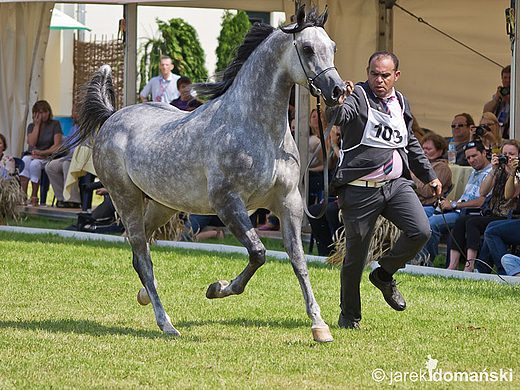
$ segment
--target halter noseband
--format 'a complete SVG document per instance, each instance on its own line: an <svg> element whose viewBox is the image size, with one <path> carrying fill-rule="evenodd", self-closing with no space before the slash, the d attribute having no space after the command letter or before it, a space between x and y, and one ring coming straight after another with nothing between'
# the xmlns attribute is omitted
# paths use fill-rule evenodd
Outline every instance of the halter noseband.
<svg viewBox="0 0 520 390"><path fill-rule="evenodd" d="M295 33L293 33L293 44L295 48L299 61L308 83L310 94L315 97L323 96L321 89L315 85L315 81L318 77L331 70L336 70L336 67L332 66L327 68L316 74L313 78L309 77L306 70L302 60L298 49L296 40Z"/></svg>

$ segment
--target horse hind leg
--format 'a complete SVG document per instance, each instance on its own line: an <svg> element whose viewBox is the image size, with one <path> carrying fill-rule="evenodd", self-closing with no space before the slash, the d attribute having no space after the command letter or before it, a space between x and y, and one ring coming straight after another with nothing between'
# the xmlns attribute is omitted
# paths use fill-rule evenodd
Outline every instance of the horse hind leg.
<svg viewBox="0 0 520 390"><path fill-rule="evenodd" d="M283 202L276 203L282 206L273 210L280 218L282 232L285 248L289 256L295 274L301 287L306 307L307 314L312 321L312 325L311 330L315 341L320 342L331 342L333 339L328 326L322 319L320 308L314 296L309 278L308 269L303 249L301 238L301 226L303 215L302 199L297 191L293 191Z"/></svg>
<svg viewBox="0 0 520 390"><path fill-rule="evenodd" d="M249 218L247 211L242 201L236 196L229 194L219 202L220 207L215 207L217 214L221 220L235 237L248 249L249 261L245 269L234 279L229 283L224 280L220 280L210 285L207 290L206 297L210 299L215 298L223 298L232 295L236 295L240 294L244 291L245 287L258 268L265 263L265 248L256 233Z"/></svg>
<svg viewBox="0 0 520 390"><path fill-rule="evenodd" d="M159 228L166 224L178 211L172 209L150 199L147 203L145 210L145 234L147 242L149 242L154 232ZM148 305L151 301L144 285L139 291L137 295L137 302L143 306ZM154 276L154 285L157 290L159 284Z"/></svg>
<svg viewBox="0 0 520 390"><path fill-rule="evenodd" d="M145 227L144 208L144 197L140 189L135 186L126 175L122 181L121 176L114 177L114 169L111 177L105 178L104 182L111 195L114 205L124 224L133 253L133 265L142 283L146 290L153 307L157 324L163 333L177 336L181 334L173 327L170 318L163 307L154 283L155 279Z"/></svg>

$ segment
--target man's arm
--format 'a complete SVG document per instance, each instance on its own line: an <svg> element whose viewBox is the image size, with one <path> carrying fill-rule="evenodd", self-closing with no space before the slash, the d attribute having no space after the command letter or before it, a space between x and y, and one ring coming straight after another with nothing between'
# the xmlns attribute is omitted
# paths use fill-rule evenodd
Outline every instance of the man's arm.
<svg viewBox="0 0 520 390"><path fill-rule="evenodd" d="M484 105L483 112L490 112L494 113L501 101L502 97L501 92L500 94L501 86L499 86L496 93L491 100Z"/></svg>
<svg viewBox="0 0 520 390"><path fill-rule="evenodd" d="M456 204L456 208L457 210L463 208L473 207L476 208L481 207L484 202L486 198L485 196L479 196L481 197L475 199L464 202L457 202ZM452 202L446 199L443 199L440 203L440 205L443 211L452 211L454 210L451 205Z"/></svg>
<svg viewBox="0 0 520 390"><path fill-rule="evenodd" d="M140 97L142 101L142 102L146 102L150 101L146 98L150 95L151 91L151 79L144 87L140 93Z"/></svg>

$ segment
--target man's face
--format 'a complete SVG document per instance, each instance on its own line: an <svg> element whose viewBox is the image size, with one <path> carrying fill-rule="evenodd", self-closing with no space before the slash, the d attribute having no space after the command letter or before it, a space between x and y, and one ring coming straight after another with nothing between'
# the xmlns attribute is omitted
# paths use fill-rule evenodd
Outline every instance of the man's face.
<svg viewBox="0 0 520 390"><path fill-rule="evenodd" d="M470 129L467 123L467 118L463 116L456 116L453 120L451 125L453 137L458 139L461 138L466 138L469 140L470 133Z"/></svg>
<svg viewBox="0 0 520 390"><path fill-rule="evenodd" d="M161 58L159 67L161 71L161 73L164 79L166 79L169 75L173 69L173 65L171 59L162 59Z"/></svg>
<svg viewBox="0 0 520 390"><path fill-rule="evenodd" d="M184 100L189 100L191 97L191 88L192 84L181 84L179 88L179 91L181 95L181 99Z"/></svg>
<svg viewBox="0 0 520 390"><path fill-rule="evenodd" d="M391 57L384 56L380 56L372 59L372 60L367 68L367 72L368 82L371 89L378 97L382 98L387 97L391 94L395 81L397 81L400 75L400 71L395 69L395 65Z"/></svg>
<svg viewBox="0 0 520 390"><path fill-rule="evenodd" d="M470 148L465 151L466 158L469 164L477 171L482 169L486 167L489 163L489 162L486 157L486 153L485 151L481 152L476 149L478 148L472 147L474 148Z"/></svg>
<svg viewBox="0 0 520 390"><path fill-rule="evenodd" d="M510 86L510 82L511 74L506 72L507 73L503 73L501 77L502 79L502 86L507 87L505 86Z"/></svg>

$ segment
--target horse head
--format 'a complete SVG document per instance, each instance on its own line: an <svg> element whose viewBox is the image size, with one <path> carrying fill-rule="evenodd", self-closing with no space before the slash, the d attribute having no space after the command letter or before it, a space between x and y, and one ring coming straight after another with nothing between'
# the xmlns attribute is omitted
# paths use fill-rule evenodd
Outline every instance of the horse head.
<svg viewBox="0 0 520 390"><path fill-rule="evenodd" d="M290 62L297 83L308 88L313 96L321 96L327 105L334 106L338 104L339 97L345 93L345 84L339 75L334 65L334 55L337 47L325 31L323 27L328 17L328 6L320 16L313 6L306 16L304 5L299 7L296 17L297 23L281 28L282 31L293 36L293 41L294 50L290 50Z"/></svg>

